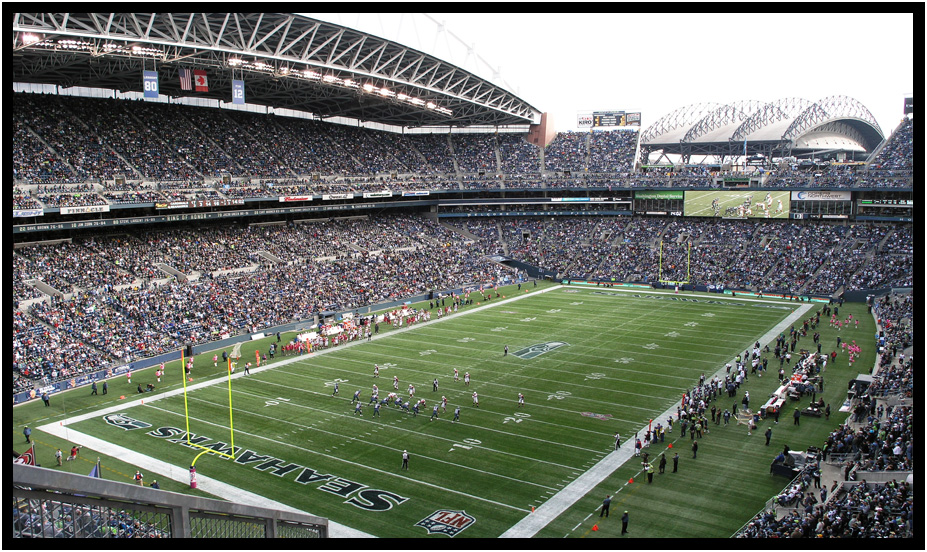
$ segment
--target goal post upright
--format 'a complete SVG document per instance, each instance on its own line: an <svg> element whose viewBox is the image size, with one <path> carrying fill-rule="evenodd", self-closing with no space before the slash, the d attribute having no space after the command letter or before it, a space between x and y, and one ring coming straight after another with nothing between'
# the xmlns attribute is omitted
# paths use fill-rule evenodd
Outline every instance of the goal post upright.
<svg viewBox="0 0 927 552"><path fill-rule="evenodd" d="M691 240L689 240L687 250L687 271L686 284L691 280L690 269L691 271Z"/></svg>
<svg viewBox="0 0 927 552"><path fill-rule="evenodd" d="M234 436L232 394L231 377L232 373L231 368L231 356L227 360L227 378L229 405L229 414L230 446L231 454L212 448L205 447L191 441L190 435L190 420L188 400L188 391L187 386L188 378L186 372L186 359L182 348L181 351L181 372L183 381L184 413L186 428L186 444L191 447L203 450L196 455L191 464L192 469L199 457L206 453L212 453L230 459L234 459Z"/></svg>

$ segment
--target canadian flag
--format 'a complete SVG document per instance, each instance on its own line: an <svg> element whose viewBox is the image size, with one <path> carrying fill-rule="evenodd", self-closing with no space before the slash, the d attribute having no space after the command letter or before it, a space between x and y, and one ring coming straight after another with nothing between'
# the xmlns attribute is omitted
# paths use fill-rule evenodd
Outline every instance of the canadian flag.
<svg viewBox="0 0 927 552"><path fill-rule="evenodd" d="M198 92L208 92L208 82L205 70L193 70L194 78L195 90Z"/></svg>

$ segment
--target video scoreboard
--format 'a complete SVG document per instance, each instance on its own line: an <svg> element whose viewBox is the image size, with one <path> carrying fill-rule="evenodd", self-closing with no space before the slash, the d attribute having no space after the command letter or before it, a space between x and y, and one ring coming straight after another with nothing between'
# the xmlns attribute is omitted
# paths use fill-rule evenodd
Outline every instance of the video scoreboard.
<svg viewBox="0 0 927 552"><path fill-rule="evenodd" d="M590 114L587 112L578 116L577 125L582 128L622 127L629 126L640 126L641 122L641 112L611 111L595 111Z"/></svg>

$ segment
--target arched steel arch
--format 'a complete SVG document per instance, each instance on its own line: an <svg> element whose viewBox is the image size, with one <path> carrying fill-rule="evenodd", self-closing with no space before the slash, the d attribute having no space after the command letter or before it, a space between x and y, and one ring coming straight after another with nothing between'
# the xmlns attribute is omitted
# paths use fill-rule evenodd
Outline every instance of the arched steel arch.
<svg viewBox="0 0 927 552"><path fill-rule="evenodd" d="M210 75L210 96L213 82L224 85L233 72L249 75L249 100L276 99L297 110L305 106L314 112L398 124L405 119L417 126L433 124L459 126L474 124L500 125L539 122L540 111L510 92L456 66L406 46L341 26L294 14L255 13L15 13L13 29L14 79L58 84L63 80L86 86L99 86L98 81L123 86L122 90L140 90L141 80L134 70L106 74L118 58L128 67L143 67L145 62L171 66L183 66L219 70L216 81ZM297 96L316 92L327 87L328 101L311 101ZM363 92L363 83L388 91L382 96ZM346 78L356 82L353 89L338 87ZM400 94L423 101L414 105L399 98ZM275 85L286 81L306 84L292 87ZM24 40L28 32L38 40ZM425 107L428 102L435 103L435 108ZM338 79L324 82L326 76Z"/></svg>
<svg viewBox="0 0 927 552"><path fill-rule="evenodd" d="M746 100L724 105L712 111L701 119L691 127L682 140L684 142L690 142L695 140L699 137L718 129L735 123L744 121L754 114L764 103L754 100Z"/></svg>
<svg viewBox="0 0 927 552"><path fill-rule="evenodd" d="M746 137L760 129L780 121L796 117L803 111L812 106L810 101L800 98L785 98L772 102L766 103L749 118L742 123L732 134L731 141L736 142L743 141Z"/></svg>
<svg viewBox="0 0 927 552"><path fill-rule="evenodd" d="M706 102L682 107L675 110L659 119L650 126L642 135L640 141L643 145L654 141L661 136L673 130L683 127L688 127L694 124L708 112L722 108L721 104L713 102Z"/></svg>
<svg viewBox="0 0 927 552"><path fill-rule="evenodd" d="M853 120L859 121L870 126L871 131L867 132L859 126L856 126L860 136L866 136L861 142L871 151L884 137L880 127L868 109L855 99L847 96L831 96L814 103L799 114L783 134L784 139L795 140L808 131L830 122Z"/></svg>

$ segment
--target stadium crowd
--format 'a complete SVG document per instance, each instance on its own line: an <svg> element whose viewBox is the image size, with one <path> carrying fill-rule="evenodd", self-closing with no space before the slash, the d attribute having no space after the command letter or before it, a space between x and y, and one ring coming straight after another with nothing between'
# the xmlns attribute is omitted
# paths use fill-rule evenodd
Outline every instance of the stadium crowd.
<svg viewBox="0 0 927 552"><path fill-rule="evenodd" d="M902 119L898 129L894 131L885 145L878 153L870 165L877 175L894 176L905 176L910 174L913 169L914 147L913 140L913 118L906 117Z"/></svg>
<svg viewBox="0 0 927 552"><path fill-rule="evenodd" d="M838 487L830 492L838 496L822 505L808 500L805 506L779 518L772 512L765 512L751 521L737 537L744 538L909 538L914 535L914 489L910 483L893 481L889 483L879 485L864 483L852 486L848 491Z"/></svg>
<svg viewBox="0 0 927 552"><path fill-rule="evenodd" d="M15 208L28 208L29 185L94 181L115 192L110 183L114 175L125 175L127 182L147 184L130 187L123 185L121 191L136 191L152 183L181 182L187 191L181 199L278 196L283 190L272 185L275 180L288 180L309 175L353 177L378 174L405 175L394 181L392 189L499 188L495 174L504 174L504 188L610 188L712 187L721 167L673 166L661 169L650 166L634 172L640 132L633 130L558 133L544 151L528 142L523 134L398 134L288 117L270 117L253 113L152 103L15 93L13 167ZM913 122L906 118L869 167L842 165L763 169L766 187L883 188L911 188ZM47 207L101 205L108 203L92 189L84 195L70 189L37 198ZM315 185L313 192L333 193L382 190L381 182L354 180ZM222 177L263 180L264 185L223 187L202 181ZM106 195L111 203L142 203L159 201L159 195ZM573 173L541 177L543 170Z"/></svg>
<svg viewBox="0 0 927 552"><path fill-rule="evenodd" d="M913 294L890 294L870 301L878 329L873 344L879 348L877 365L873 371L873 380L856 398L849 418L830 432L821 449L821 462L835 463L842 472L844 483L835 480L829 490L817 484L812 490L809 473L799 477L777 499L779 503L796 508L779 517L772 509L759 513L737 536L743 538L811 538L815 537L860 538L882 537L909 538L914 535L913 487L902 474L896 477L891 472L909 472L916 469L914 454L915 408L907 404L914 396L913 373L913 355L905 356L904 351L913 344ZM874 484L866 481L876 472L889 473L890 482ZM816 470L819 464L813 463L809 467ZM820 500L814 497L820 491Z"/></svg>
<svg viewBox="0 0 927 552"><path fill-rule="evenodd" d="M514 276L514 270L481 258L460 236L433 222L406 215L381 219L332 221L289 226L219 227L161 230L138 236L97 237L53 246L29 246L14 253L15 273L24 280L41 279L72 297L42 301L14 311L14 387L17 391L128 361L175 350L188 342L202 343L242 332L252 332L310 317L323 310L347 310L454 287L468 282L492 284ZM197 278L171 279L154 265L164 263ZM33 286L19 285L13 287L19 301L36 298ZM223 269L250 265L247 272L223 273ZM283 264L256 255L263 251L279 258Z"/></svg>
<svg viewBox="0 0 927 552"><path fill-rule="evenodd" d="M170 533L158 528L154 523L141 521L139 517L149 517L146 513L136 511L137 518L131 513L109 507L65 504L54 500L29 500L27 501L14 501L13 517L13 532L15 538L170 538Z"/></svg>
<svg viewBox="0 0 927 552"><path fill-rule="evenodd" d="M486 255L507 255L570 278L586 278L646 281L682 280L731 288L754 282L764 291L789 288L809 274L826 274L828 278L812 278L802 292L834 293L841 284L872 280L852 272L868 265L840 260L850 246L858 257L877 254L884 244L892 244L893 257L911 265L914 254L902 252L912 230L908 227L817 225L812 228L788 222L714 221L655 218L573 217L562 219L512 218L504 220L465 220L457 232L427 219L406 215L267 226L208 225L106 237L76 238L71 243L29 246L14 250L14 299L18 305L44 296L33 283L37 280L70 297L22 307L17 314L30 321L14 324L14 350L31 375L44 378L55 363L43 343L74 351L59 367L59 379L77 371L169 351L186 342L200 343L242 331L254 331L305 318L320 310L350 309L475 281L495 282L509 270L481 259ZM188 279L173 280L160 266L173 268ZM39 340L34 336L42 326L55 331ZM911 277L906 272L886 285L906 283ZM692 247L690 267L686 262L689 243ZM661 268L660 238L664 243ZM829 255L836 247L842 254Z"/></svg>

